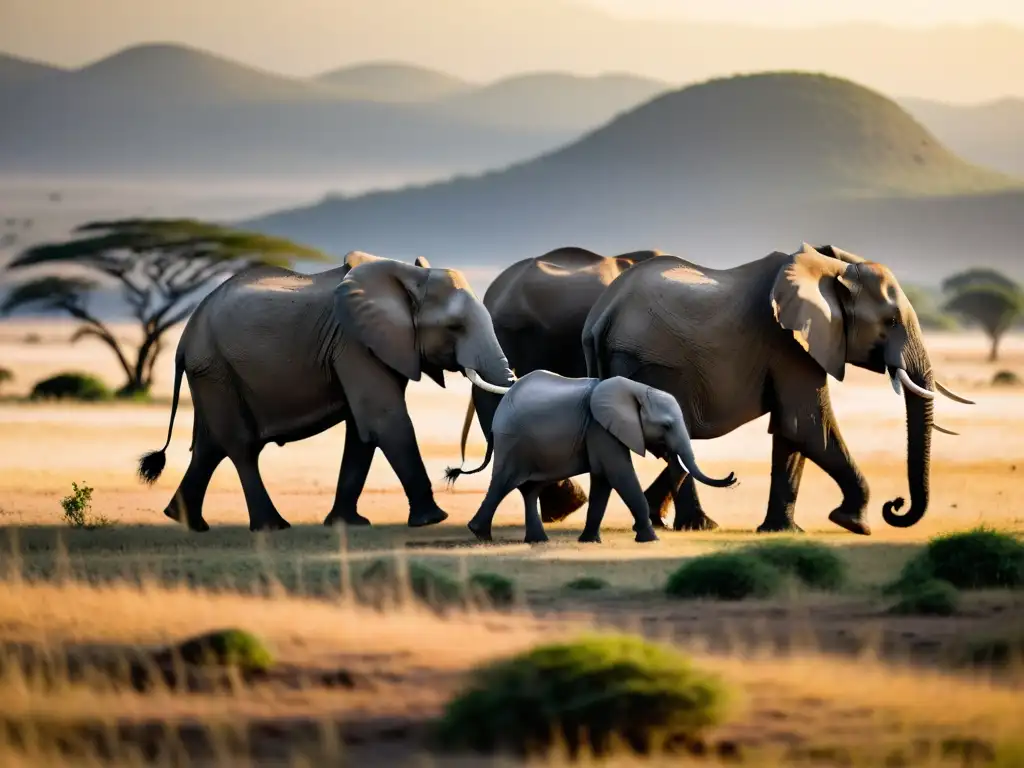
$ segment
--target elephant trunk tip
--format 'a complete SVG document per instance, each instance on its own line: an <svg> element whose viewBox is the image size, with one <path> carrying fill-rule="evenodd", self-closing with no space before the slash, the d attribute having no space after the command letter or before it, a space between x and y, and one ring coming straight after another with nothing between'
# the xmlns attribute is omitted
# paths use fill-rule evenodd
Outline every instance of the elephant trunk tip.
<svg viewBox="0 0 1024 768"><path fill-rule="evenodd" d="M905 514L897 514L905 506L905 500L902 496L897 498L884 504L882 512L883 519L888 525L898 528L907 528L911 527L921 520L924 513L922 509L918 509L912 506Z"/></svg>
<svg viewBox="0 0 1024 768"><path fill-rule="evenodd" d="M138 473L139 478L146 484L151 485L158 479L166 465L166 456L165 449L148 453L141 457L139 462Z"/></svg>

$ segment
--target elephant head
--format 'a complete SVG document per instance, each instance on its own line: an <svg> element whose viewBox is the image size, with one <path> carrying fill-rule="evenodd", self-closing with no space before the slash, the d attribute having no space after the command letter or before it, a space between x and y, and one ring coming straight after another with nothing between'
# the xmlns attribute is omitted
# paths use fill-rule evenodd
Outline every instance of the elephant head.
<svg viewBox="0 0 1024 768"><path fill-rule="evenodd" d="M423 372L443 387L443 371L462 371L479 386L509 384L514 380L506 358L495 335L490 316L460 271L427 268L388 259L360 256L335 291L335 314L344 333L357 339L386 365L407 379L419 381Z"/></svg>
<svg viewBox="0 0 1024 768"><path fill-rule="evenodd" d="M713 479L704 474L697 466L682 412L675 398L665 392L622 377L613 377L602 381L594 388L590 400L590 410L595 420L630 450L643 457L649 449L655 456L668 460L674 455L683 470L701 482L714 487L726 487L735 484L735 476L731 473L726 479Z"/></svg>
<svg viewBox="0 0 1024 768"><path fill-rule="evenodd" d="M934 427L932 402L936 389L955 401L971 404L935 381L916 313L892 272L886 267L830 246L813 247L806 244L777 275L771 297L776 320L826 372L842 382L847 363L878 373L887 373L895 391L905 397L908 440L908 478L912 507L903 515L895 514L905 503L901 497L884 505L883 517L890 526L909 527L920 521L928 507L931 432Z"/></svg>

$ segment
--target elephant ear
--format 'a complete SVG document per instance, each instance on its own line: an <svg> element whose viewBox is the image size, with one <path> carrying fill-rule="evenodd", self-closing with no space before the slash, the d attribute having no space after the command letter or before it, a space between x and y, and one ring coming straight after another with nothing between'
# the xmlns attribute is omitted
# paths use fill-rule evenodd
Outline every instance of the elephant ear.
<svg viewBox="0 0 1024 768"><path fill-rule="evenodd" d="M824 245L820 246L815 246L814 250L825 255L850 264L858 264L865 263L866 259L857 255L831 245ZM803 243L803 248L805 252L810 247L807 243Z"/></svg>
<svg viewBox="0 0 1024 768"><path fill-rule="evenodd" d="M424 292L428 271L403 263L386 259L376 259L365 263L350 271L335 290L335 314L343 333L358 340L385 364L409 380L418 381L421 376L421 362L415 332L415 315Z"/></svg>
<svg viewBox="0 0 1024 768"><path fill-rule="evenodd" d="M417 256L414 262L415 266L427 269L432 268L427 258L423 256Z"/></svg>
<svg viewBox="0 0 1024 768"><path fill-rule="evenodd" d="M646 455L646 450L641 419L641 405L640 398L645 388L621 377L614 377L600 382L593 390L590 400L590 408L594 419L630 450L642 457Z"/></svg>
<svg viewBox="0 0 1024 768"><path fill-rule="evenodd" d="M849 267L845 262L826 256L805 243L803 251L795 255L792 261L780 271L775 281L771 296L775 319L781 327L791 332L796 340L823 369L839 381L844 380L847 345L845 325L839 291L843 285L848 289L853 287L844 274Z"/></svg>

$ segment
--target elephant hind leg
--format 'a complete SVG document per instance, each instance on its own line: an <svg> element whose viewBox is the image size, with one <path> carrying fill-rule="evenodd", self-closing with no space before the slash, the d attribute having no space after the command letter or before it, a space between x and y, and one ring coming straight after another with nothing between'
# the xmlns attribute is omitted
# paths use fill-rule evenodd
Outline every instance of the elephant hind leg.
<svg viewBox="0 0 1024 768"><path fill-rule="evenodd" d="M587 494L580 485L571 479L566 479L557 483L547 486L540 491L539 500L542 521L546 523L561 521L580 508L587 502Z"/></svg>
<svg viewBox="0 0 1024 768"><path fill-rule="evenodd" d="M277 511L266 489L259 471L258 462L259 450L247 450L242 455L230 456L240 478L249 514L251 531L270 531L287 529L291 526Z"/></svg>
<svg viewBox="0 0 1024 768"><path fill-rule="evenodd" d="M192 456L188 467L172 499L164 511L164 515L177 522L185 522L190 530L197 532L204 532L210 529L203 516L202 508L206 492L215 471L226 455L224 451L212 438L197 412L194 420Z"/></svg>
<svg viewBox="0 0 1024 768"><path fill-rule="evenodd" d="M525 544L545 543L549 540L544 528L538 507L538 499L544 485L532 482L523 485L520 489L524 499L525 511Z"/></svg>

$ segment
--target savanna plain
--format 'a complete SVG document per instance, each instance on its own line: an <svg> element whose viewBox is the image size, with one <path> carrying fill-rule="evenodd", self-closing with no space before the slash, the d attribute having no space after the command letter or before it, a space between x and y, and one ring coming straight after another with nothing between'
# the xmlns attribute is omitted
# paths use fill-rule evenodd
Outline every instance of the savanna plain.
<svg viewBox="0 0 1024 768"><path fill-rule="evenodd" d="M13 320L0 325L0 359L14 374L0 404L0 765L515 765L519 759L453 755L432 745L432 725L475 667L548 643L595 633L628 632L676 646L733 691L725 716L668 761L735 762L756 765L1024 765L1024 669L1011 650L1024 646L1024 592L1005 589L962 590L954 606L938 615L892 611L897 598L883 588L936 537L980 527L1024 533L1024 387L991 385L998 369L1024 375L1024 336L1006 337L999 362L989 364L982 334L928 333L930 358L944 381L977 405L936 401L936 422L960 436L934 435L930 510L920 525L904 530L888 528L879 514L884 501L907 495L903 403L883 377L855 370L831 389L840 427L871 488L871 537L854 537L827 522L840 492L822 472L808 464L796 510L802 540L825 545L845 564L846 580L827 592L792 582L771 596L741 600L679 599L665 594L670 573L697 556L764 543L753 531L763 517L769 486L770 439L764 418L718 440L695 443L697 457L708 474L736 473L740 484L729 489L698 488L705 508L721 529L702 533L664 531L653 545L634 544L628 512L616 497L610 502L601 545L578 545L584 510L548 527L549 544L522 544L522 498L509 495L497 513L494 544L477 544L465 526L483 497L489 471L444 486L443 469L459 463L459 439L470 388L464 377L449 374L445 390L426 380L409 385L408 399L424 459L448 521L426 529L406 528L407 503L393 472L378 452L359 505L372 528L328 530L320 524L331 506L343 447L344 424L303 442L265 449L261 465L269 492L292 529L270 535L250 534L238 478L227 461L216 472L204 507L211 531L192 534L161 515L188 463L192 412L185 388L163 476L153 488L138 483L137 457L164 444L169 410L172 355L163 355L152 403L57 404L24 402L30 383L62 370L81 370L117 382L108 351L87 341L69 344L72 325ZM139 685L127 658L227 627L253 633L271 652L275 663L257 675L230 672L224 679L160 676L160 685ZM70 527L63 521L60 500L72 493L72 482L91 487L95 527ZM511 587L501 599L477 589L461 600L443 600L442 591L482 575ZM393 591L367 590L368 573L384 564L400 575ZM466 466L477 464L485 447L474 424ZM660 470L655 460L633 457L645 484ZM612 756L616 765L658 764L659 757ZM558 765L564 758L557 749L540 762ZM440 585L421 590L424 572ZM1010 651L978 655L985 646Z"/></svg>

